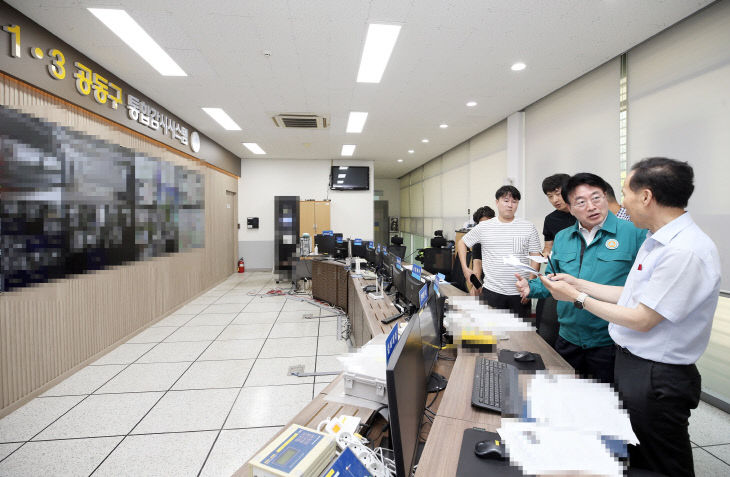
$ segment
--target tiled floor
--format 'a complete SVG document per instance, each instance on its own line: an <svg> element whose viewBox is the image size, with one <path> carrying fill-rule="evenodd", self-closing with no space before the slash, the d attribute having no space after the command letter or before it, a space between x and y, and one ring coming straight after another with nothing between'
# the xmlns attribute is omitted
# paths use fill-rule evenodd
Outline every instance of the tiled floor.
<svg viewBox="0 0 730 477"><path fill-rule="evenodd" d="M330 312L291 297L251 296L276 287L270 273L250 273L236 275L141 333L0 421L0 476L76 475L145 476L229 476L332 380L333 376L299 378L286 375L290 365L304 365L306 371L336 371L341 368L336 356L349 350L345 342L336 340L336 320ZM690 434L694 449L696 476L730 476L730 415L702 402L690 419ZM305 319L304 314L314 314L314 319Z"/></svg>
<svg viewBox="0 0 730 477"><path fill-rule="evenodd" d="M242 276L237 274L147 329L0 421L0 476L76 475L193 476L229 476L329 383L333 377L301 378L286 375L291 365L304 365L306 371L337 371L341 367L335 355L348 351L347 343L336 340L336 319L332 313L292 296L251 296L277 287L270 273L248 272Z"/></svg>

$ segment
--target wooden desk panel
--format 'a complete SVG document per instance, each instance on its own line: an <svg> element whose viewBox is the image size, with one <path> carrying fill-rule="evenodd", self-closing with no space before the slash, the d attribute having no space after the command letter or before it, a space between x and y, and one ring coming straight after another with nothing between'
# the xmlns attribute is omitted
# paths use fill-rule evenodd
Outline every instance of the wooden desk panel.
<svg viewBox="0 0 730 477"><path fill-rule="evenodd" d="M464 430L475 426L473 422L437 416L432 426L416 471L416 477L454 476L456 474Z"/></svg>

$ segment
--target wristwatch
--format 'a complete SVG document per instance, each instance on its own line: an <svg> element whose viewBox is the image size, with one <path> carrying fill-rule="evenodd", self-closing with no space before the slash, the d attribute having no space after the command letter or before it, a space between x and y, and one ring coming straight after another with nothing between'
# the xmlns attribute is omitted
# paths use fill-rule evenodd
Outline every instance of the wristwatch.
<svg viewBox="0 0 730 477"><path fill-rule="evenodd" d="M574 302L574 306L579 309L584 309L584 302L588 296L586 293L580 293L577 297Z"/></svg>

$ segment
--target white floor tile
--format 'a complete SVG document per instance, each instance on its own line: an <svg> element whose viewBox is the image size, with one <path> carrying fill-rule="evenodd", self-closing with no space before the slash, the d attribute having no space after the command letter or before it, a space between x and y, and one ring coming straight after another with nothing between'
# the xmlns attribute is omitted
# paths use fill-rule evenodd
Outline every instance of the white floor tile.
<svg viewBox="0 0 730 477"><path fill-rule="evenodd" d="M288 376L289 366L300 365L304 365L304 372L314 372L315 357L295 357L293 358L283 358L257 359L246 381L245 386L266 386L284 384L294 384L313 383L313 377L304 377Z"/></svg>
<svg viewBox="0 0 730 477"><path fill-rule="evenodd" d="M252 457L256 454L258 450L282 428L279 427L269 427L265 428L224 430L220 434L202 471L201 477L228 477L232 475Z"/></svg>
<svg viewBox="0 0 730 477"><path fill-rule="evenodd" d="M195 299L190 302L191 305L209 305L215 303L218 299L217 297L207 296L202 296Z"/></svg>
<svg viewBox="0 0 730 477"><path fill-rule="evenodd" d="M301 356L316 356L317 344L317 337L301 337L299 338L271 338L267 339L261 351L260 358L275 358Z"/></svg>
<svg viewBox="0 0 730 477"><path fill-rule="evenodd" d="M188 304L175 311L176 313L183 314L197 314L203 311L208 305L192 304Z"/></svg>
<svg viewBox="0 0 730 477"><path fill-rule="evenodd" d="M94 395L90 396L59 419L37 436L34 440L45 440L110 436L127 434L144 416L152 407L162 395L161 391L150 393L137 393Z"/></svg>
<svg viewBox="0 0 730 477"><path fill-rule="evenodd" d="M286 303L282 311L293 311L297 310L302 311L308 311L317 312L321 309L316 305L312 304L301 301L293 300L289 299Z"/></svg>
<svg viewBox="0 0 730 477"><path fill-rule="evenodd" d="M240 313L243 309L245 305L243 304L212 304L207 307L204 311L204 313Z"/></svg>
<svg viewBox="0 0 730 477"><path fill-rule="evenodd" d="M174 390L242 387L245 380L253 364L254 360L249 360L205 361L194 362L173 387Z"/></svg>
<svg viewBox="0 0 730 477"><path fill-rule="evenodd" d="M168 391L131 433L135 434L211 430L221 428L232 405L239 391L238 389L210 389L202 390Z"/></svg>
<svg viewBox="0 0 730 477"><path fill-rule="evenodd" d="M105 383L115 375L124 369L125 365L106 365L102 366L86 366L46 392L42 396L51 396L74 395L90 394Z"/></svg>
<svg viewBox="0 0 730 477"><path fill-rule="evenodd" d="M726 445L711 446L702 448L714 456L722 460L726 463L730 464L730 444L724 444ZM730 436L728 436L729 441L730 440Z"/></svg>
<svg viewBox="0 0 730 477"><path fill-rule="evenodd" d="M128 436L124 440L104 462L93 477L111 476L109 477L130 476L160 477L179 476L196 476L201 468L217 434L217 430L209 432L200 432Z"/></svg>
<svg viewBox="0 0 730 477"><path fill-rule="evenodd" d="M319 325L319 336L336 336L337 332L337 321L321 321Z"/></svg>
<svg viewBox="0 0 730 477"><path fill-rule="evenodd" d="M136 363L184 362L190 362L195 361L212 341L194 341L192 342L166 342L160 343L140 358Z"/></svg>
<svg viewBox="0 0 730 477"><path fill-rule="evenodd" d="M9 455L15 450L23 444L21 443L9 443L5 444L0 444L0 462L4 459Z"/></svg>
<svg viewBox="0 0 730 477"><path fill-rule="evenodd" d="M91 364L95 366L99 365L120 364L129 364L135 361L154 346L154 343L135 344L122 344Z"/></svg>
<svg viewBox="0 0 730 477"><path fill-rule="evenodd" d="M198 315L185 324L186 327L193 326L225 326L231 323L237 315L237 313L208 313L207 311Z"/></svg>
<svg viewBox="0 0 730 477"><path fill-rule="evenodd" d="M82 400L84 396L67 396L59 397L36 398L0 420L0 442L16 442L28 440Z"/></svg>
<svg viewBox="0 0 730 477"><path fill-rule="evenodd" d="M153 324L151 327L164 327L169 326L173 327L178 327L183 325L197 315L191 314L172 314Z"/></svg>
<svg viewBox="0 0 730 477"><path fill-rule="evenodd" d="M128 344L137 343L157 343L162 341L176 330L179 329L176 327L151 327L144 330L127 341Z"/></svg>
<svg viewBox="0 0 730 477"><path fill-rule="evenodd" d="M265 341L262 337L261 339L241 340L234 340L216 341L212 343L200 357L197 361L212 360L249 359L257 357Z"/></svg>
<svg viewBox="0 0 730 477"><path fill-rule="evenodd" d="M249 313L243 312L238 314L231 324L241 325L250 324L268 324L273 325L277 320L278 312L253 312Z"/></svg>
<svg viewBox="0 0 730 477"><path fill-rule="evenodd" d="M206 297L212 297L219 298L227 293L227 291L215 291L211 290L201 295L201 296Z"/></svg>
<svg viewBox="0 0 730 477"><path fill-rule="evenodd" d="M273 311L278 312L282 310L283 304L282 302L265 299L256 299L256 298L249 302L242 311L249 312L266 312Z"/></svg>
<svg viewBox="0 0 730 477"><path fill-rule="evenodd" d="M31 442L26 444L5 460L0 463L0 476L11 476L16 477L27 476L31 477L42 476L88 476L122 438L118 437L106 437L102 438L82 439L41 442Z"/></svg>
<svg viewBox="0 0 730 477"><path fill-rule="evenodd" d="M314 386L314 393L313 398L319 395L319 394L330 384L325 382L326 383L315 383Z"/></svg>
<svg viewBox="0 0 730 477"><path fill-rule="evenodd" d="M179 328L164 340L166 342L197 341L211 341L215 339L225 327L221 325L219 326L184 326Z"/></svg>
<svg viewBox="0 0 730 477"><path fill-rule="evenodd" d="M121 393L155 391L164 391L170 388L175 381L180 377L190 364L186 362L174 363L143 363L131 365L97 391L96 394L105 393Z"/></svg>
<svg viewBox="0 0 730 477"><path fill-rule="evenodd" d="M700 476L725 476L730 475L730 465L727 464L702 448L698 447L692 449L694 464L695 475Z"/></svg>
<svg viewBox="0 0 730 477"><path fill-rule="evenodd" d="M318 336L318 324L316 320L311 322L299 323L275 323L268 338L302 337L303 336Z"/></svg>
<svg viewBox="0 0 730 477"><path fill-rule="evenodd" d="M320 336L318 343L318 355L333 355L351 352L350 346L348 341L338 340L336 336Z"/></svg>
<svg viewBox="0 0 730 477"><path fill-rule="evenodd" d="M691 441L700 446L722 444L726 444L730 443L730 415L721 410L701 401L697 409L692 410L689 422L689 432Z"/></svg>
<svg viewBox="0 0 730 477"><path fill-rule="evenodd" d="M245 340L265 338L267 337L272 327L270 324L252 324L248 325L228 325L216 340Z"/></svg>
<svg viewBox="0 0 730 477"><path fill-rule="evenodd" d="M228 304L245 305L249 303L253 298L253 297L244 293L240 293L230 292L216 300L215 304Z"/></svg>
<svg viewBox="0 0 730 477"><path fill-rule="evenodd" d="M312 314L311 312L307 311L281 311L278 316L277 322L282 323L296 323L317 322L317 318L311 319L304 318L304 314ZM313 314L316 317L318 317L318 312Z"/></svg>
<svg viewBox="0 0 730 477"><path fill-rule="evenodd" d="M312 384L307 384L294 385L257 387L244 387L237 399L225 424L224 428L242 428L275 425L283 425L288 422L312 400Z"/></svg>
<svg viewBox="0 0 730 477"><path fill-rule="evenodd" d="M322 355L317 357L317 364L316 371L319 372L335 372L333 371L341 372L343 369L342 365L337 358L338 355ZM315 377L315 383L328 383L334 380L338 375L328 375L326 376L319 376Z"/></svg>

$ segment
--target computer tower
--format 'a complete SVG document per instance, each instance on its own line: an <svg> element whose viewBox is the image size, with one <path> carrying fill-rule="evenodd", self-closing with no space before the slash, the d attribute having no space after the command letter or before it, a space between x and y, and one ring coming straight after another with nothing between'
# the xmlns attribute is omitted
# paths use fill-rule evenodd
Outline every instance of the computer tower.
<svg viewBox="0 0 730 477"><path fill-rule="evenodd" d="M275 269L278 277L277 281L291 281L294 267L293 264L299 239L298 235L299 229L299 196L275 196L275 208L274 212L275 228Z"/></svg>

